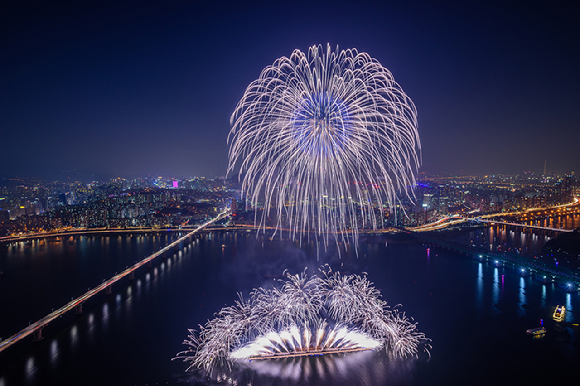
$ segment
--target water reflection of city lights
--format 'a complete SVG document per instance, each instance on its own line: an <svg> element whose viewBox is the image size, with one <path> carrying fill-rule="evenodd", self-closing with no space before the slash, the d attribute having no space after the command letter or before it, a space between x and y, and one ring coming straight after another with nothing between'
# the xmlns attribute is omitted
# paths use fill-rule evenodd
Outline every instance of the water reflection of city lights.
<svg viewBox="0 0 580 386"><path fill-rule="evenodd" d="M572 310L573 312L572 299L571 295L572 294L568 293L566 295L566 309L568 312L566 316L566 320L568 321L572 321L570 320L573 319Z"/></svg>
<svg viewBox="0 0 580 386"><path fill-rule="evenodd" d="M519 288L519 299L520 307L518 310L518 314L519 312L520 316L525 316L526 314L525 310L522 306L526 304L526 302L525 281L523 277L520 277Z"/></svg>
<svg viewBox="0 0 580 386"><path fill-rule="evenodd" d="M493 304L497 304L499 300L499 289L500 285L498 267L494 268L493 278L494 284L492 297L493 295Z"/></svg>
<svg viewBox="0 0 580 386"><path fill-rule="evenodd" d="M26 362L25 368L26 376L27 379L30 379L35 369L35 364L34 357L29 357Z"/></svg>
<svg viewBox="0 0 580 386"><path fill-rule="evenodd" d="M58 347L58 343L56 339L53 339L50 346L50 354L51 364L54 365L58 357L58 353L59 351Z"/></svg>
<svg viewBox="0 0 580 386"><path fill-rule="evenodd" d="M479 313L482 314L483 312L483 286L484 282L483 275L483 264L480 262L478 265L477 287L477 304Z"/></svg>

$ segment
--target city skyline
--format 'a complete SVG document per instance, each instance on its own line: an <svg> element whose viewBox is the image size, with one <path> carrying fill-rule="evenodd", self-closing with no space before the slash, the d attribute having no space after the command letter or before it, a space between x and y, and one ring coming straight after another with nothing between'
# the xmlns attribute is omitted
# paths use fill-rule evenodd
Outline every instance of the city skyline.
<svg viewBox="0 0 580 386"><path fill-rule="evenodd" d="M73 4L61 3L5 5L2 39L2 112L0 116L4 146L0 156L0 176L54 176L66 169L97 176L160 174L223 176L227 169L227 138L230 118L247 85L278 57L289 57L295 48L303 51L318 44L366 52L388 68L417 107L423 162L419 171L432 174L441 172L472 174L515 174L527 170L541 174L546 163L548 173L565 174L579 169L574 145L580 141L579 77L575 74L580 62L577 13L573 6L535 2L471 4L463 7L452 4L432 5L423 2L389 3L297 3L278 5L253 3L244 5L225 2L201 5L182 2L167 4L143 3L138 7L130 2Z"/></svg>

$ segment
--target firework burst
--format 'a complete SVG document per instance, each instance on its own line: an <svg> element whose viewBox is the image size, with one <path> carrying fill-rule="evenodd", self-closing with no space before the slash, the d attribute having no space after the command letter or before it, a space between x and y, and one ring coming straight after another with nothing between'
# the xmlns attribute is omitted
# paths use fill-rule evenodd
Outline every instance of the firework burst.
<svg viewBox="0 0 580 386"><path fill-rule="evenodd" d="M229 174L239 165L243 192L253 205L264 205L258 226L264 227L271 210L276 211L277 229L289 228L292 236L300 238L312 232L327 244L330 235L338 235L337 240L348 242L350 234L357 243L359 227L380 226L385 208L394 209L399 194L412 198L412 187L415 183L415 174L420 164L420 143L417 128L417 115L415 105L395 81L391 73L376 60L353 49L332 51L328 44L326 50L321 46L310 47L308 55L296 49L289 58L283 56L264 69L259 78L249 85L231 117L231 131L229 135Z"/></svg>
<svg viewBox="0 0 580 386"><path fill-rule="evenodd" d="M308 277L305 272L299 275L285 274L285 279L279 281L278 286L270 290L259 288L253 290L248 301L244 301L241 297L233 306L224 308L216 314L215 318L200 327L199 334L190 329L189 339L183 342L189 348L176 356L190 363L188 370L198 368L209 372L215 367L221 365L230 366L234 361L242 359L261 359L323 354L327 353L359 351L384 347L390 355L397 357L416 356L421 346L428 340L407 317L396 309L390 308L366 276L346 275L331 271L329 267L322 267L322 277Z"/></svg>

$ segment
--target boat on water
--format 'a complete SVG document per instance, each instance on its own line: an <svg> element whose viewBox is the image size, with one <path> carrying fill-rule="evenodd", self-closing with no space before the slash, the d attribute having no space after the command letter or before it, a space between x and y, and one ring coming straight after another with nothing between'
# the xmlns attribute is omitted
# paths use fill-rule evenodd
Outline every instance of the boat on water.
<svg viewBox="0 0 580 386"><path fill-rule="evenodd" d="M561 321L564 319L565 313L566 311L564 306L562 306L558 305L555 310L553 315L553 319L557 321Z"/></svg>
<svg viewBox="0 0 580 386"><path fill-rule="evenodd" d="M528 335L539 336L543 335L546 333L546 329L543 327L537 327L539 328L535 328L526 330L526 332Z"/></svg>

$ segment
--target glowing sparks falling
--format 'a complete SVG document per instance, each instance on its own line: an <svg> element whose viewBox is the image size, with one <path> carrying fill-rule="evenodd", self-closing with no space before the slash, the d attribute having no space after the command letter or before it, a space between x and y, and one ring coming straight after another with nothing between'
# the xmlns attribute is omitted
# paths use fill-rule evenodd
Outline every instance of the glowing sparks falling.
<svg viewBox="0 0 580 386"><path fill-rule="evenodd" d="M189 339L184 342L189 348L176 356L190 363L189 369L198 368L208 371L219 365L230 365L234 359L274 357L363 350L385 347L387 352L397 357L415 356L423 342L428 340L417 330L416 325L395 309L391 309L365 276L342 275L327 268L322 269L323 277L285 274L286 278L280 281L280 286L267 290L262 288L254 289L248 301L240 300L230 307L223 308L215 317L200 328L199 335L190 329Z"/></svg>
<svg viewBox="0 0 580 386"><path fill-rule="evenodd" d="M277 213L277 228L289 227L292 237L301 237L312 230L317 237L322 236L326 245L330 234L339 234L337 240L348 241L349 232L358 241L358 228L370 225L374 228L381 224L384 207L393 210L397 201L397 192L411 198L417 169L420 163L420 144L417 128L417 114L414 104L395 81L391 73L378 62L365 53L359 53L355 50L331 51L330 47L313 46L308 55L296 49L289 58L283 57L264 69L259 78L249 85L231 117L232 128L228 140L230 145L228 172L232 172L238 163L243 177L242 190L252 205L264 207L259 225L263 227L271 209Z"/></svg>

